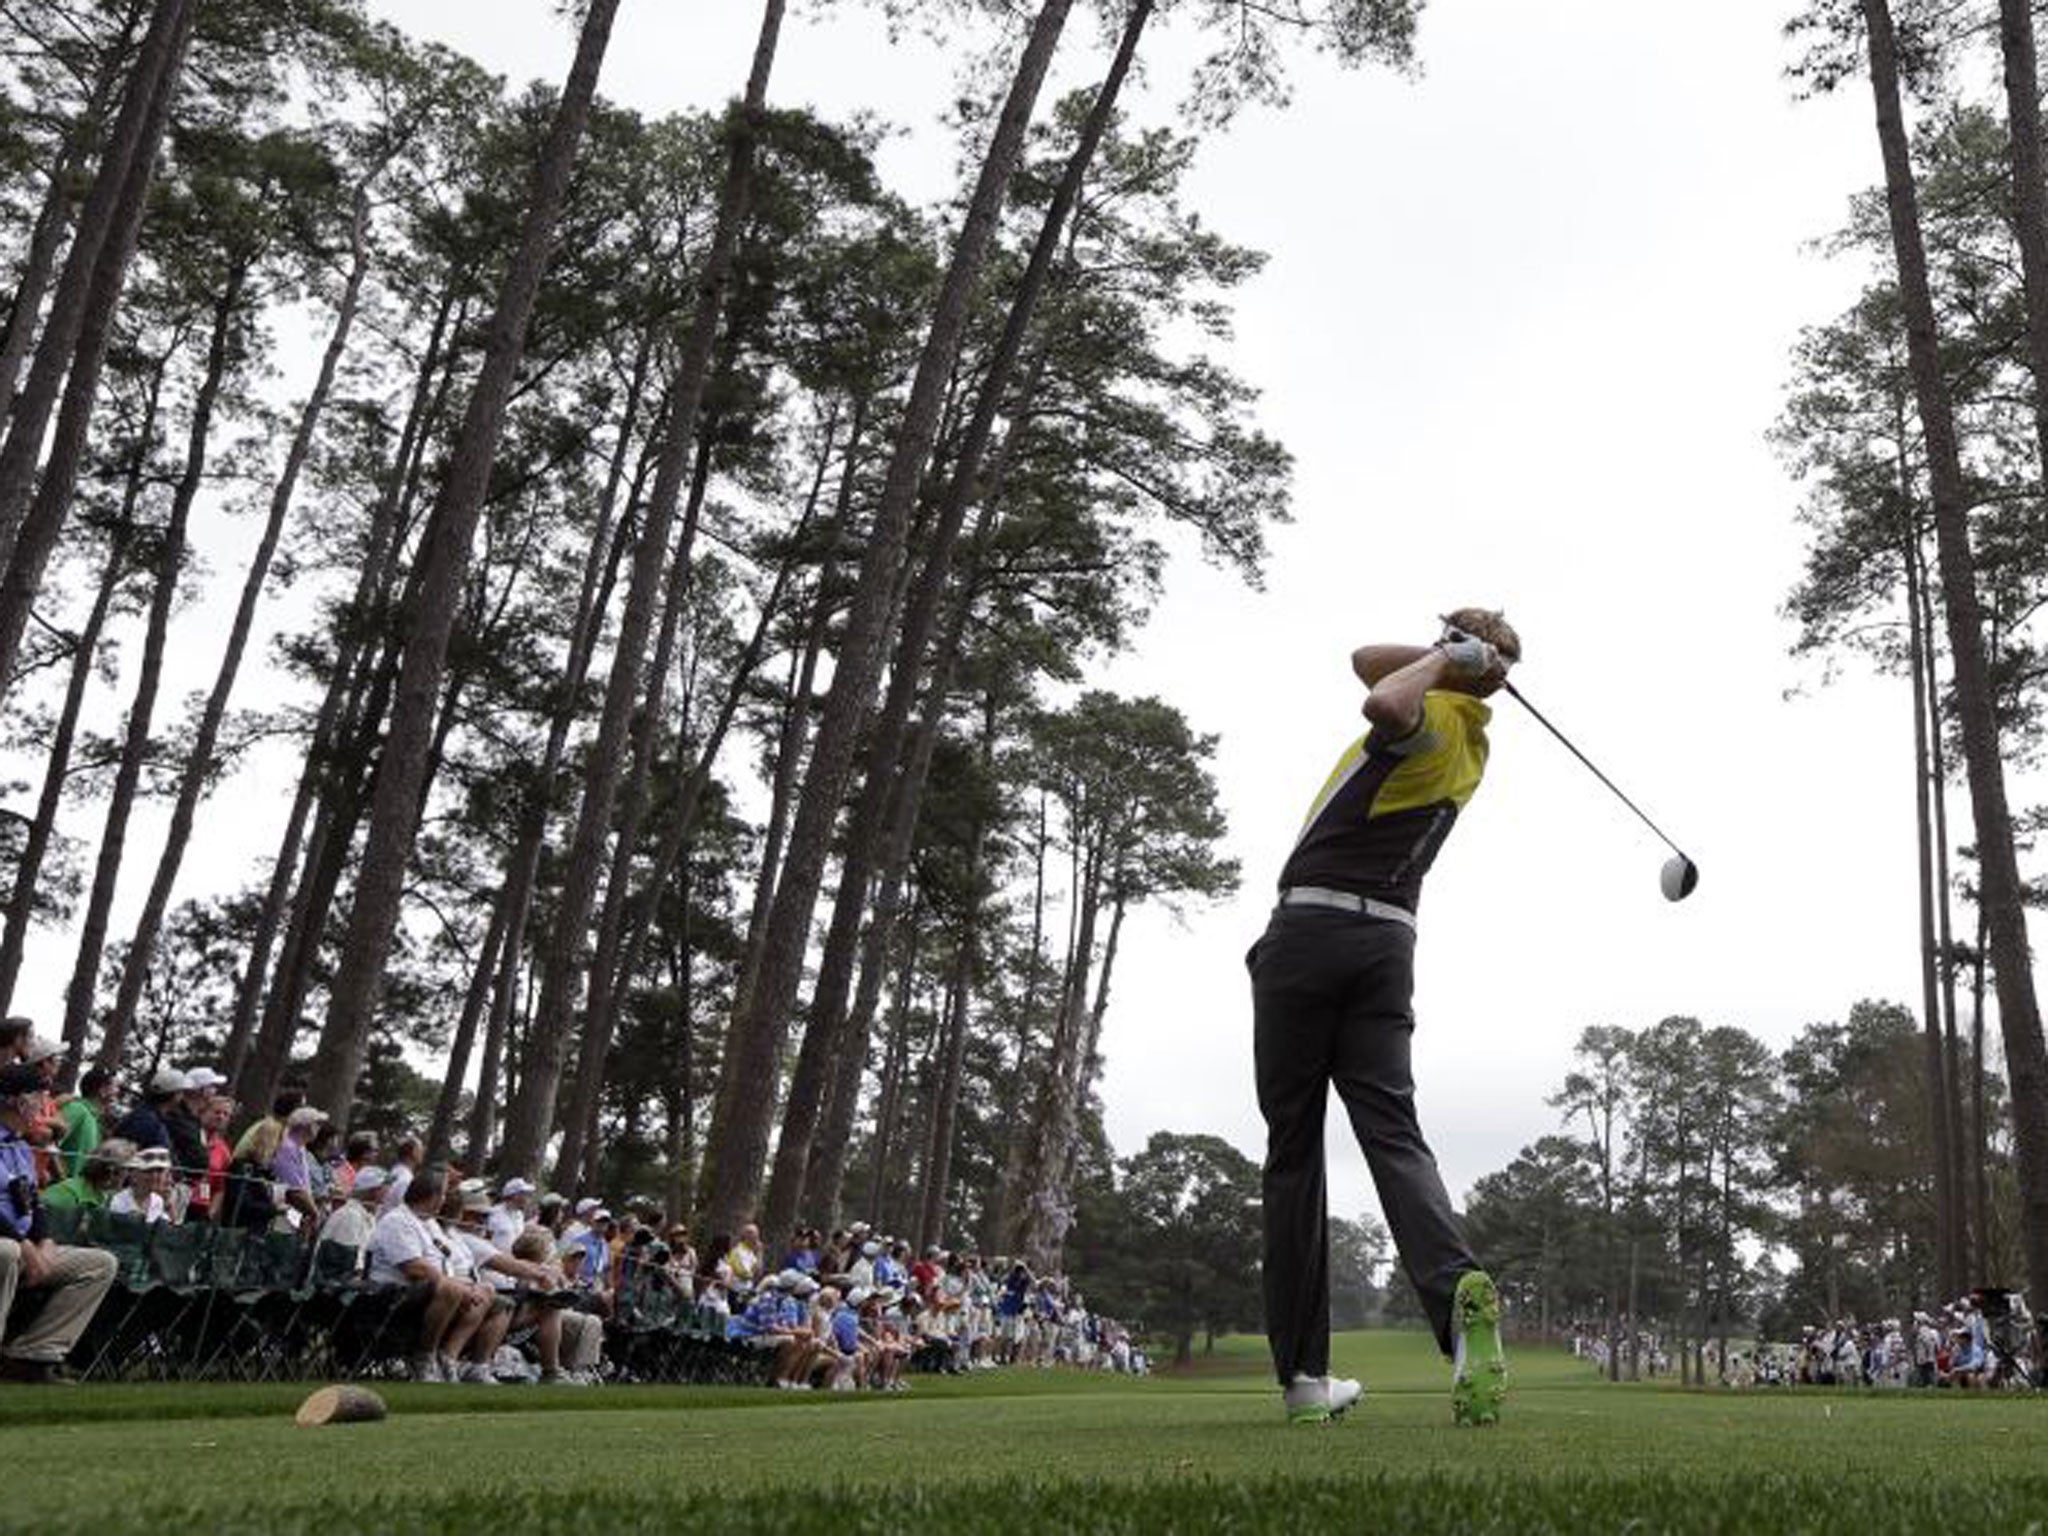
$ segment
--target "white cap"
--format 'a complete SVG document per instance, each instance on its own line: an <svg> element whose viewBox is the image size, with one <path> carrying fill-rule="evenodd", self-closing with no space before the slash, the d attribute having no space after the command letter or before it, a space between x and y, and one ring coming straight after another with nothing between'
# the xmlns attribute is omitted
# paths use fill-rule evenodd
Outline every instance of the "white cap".
<svg viewBox="0 0 2048 1536"><path fill-rule="evenodd" d="M126 1165L131 1170L139 1171L160 1170L170 1170L173 1165L172 1154L168 1148L160 1147L151 1147L140 1150Z"/></svg>
<svg viewBox="0 0 2048 1536"><path fill-rule="evenodd" d="M151 1079L149 1089L150 1095L164 1095L188 1091L190 1084L185 1074L173 1068L165 1067L159 1069Z"/></svg>
<svg viewBox="0 0 2048 1536"><path fill-rule="evenodd" d="M228 1083L228 1079L205 1065L188 1070L186 1074L187 1090L198 1091L208 1090L224 1086Z"/></svg>
<svg viewBox="0 0 2048 1536"><path fill-rule="evenodd" d="M580 1217L587 1217L592 1213L601 1209L601 1203L595 1197L585 1197L576 1201L573 1208L576 1215Z"/></svg>
<svg viewBox="0 0 2048 1536"><path fill-rule="evenodd" d="M520 1177L513 1177L505 1182L500 1191L501 1198L509 1199L534 1194L537 1186L530 1181Z"/></svg>
<svg viewBox="0 0 2048 1536"><path fill-rule="evenodd" d="M31 1035L24 1060L31 1065L57 1057L63 1053L64 1047L62 1043L48 1037L37 1035Z"/></svg>
<svg viewBox="0 0 2048 1536"><path fill-rule="evenodd" d="M488 1190L488 1181L481 1177L472 1177L461 1180L456 1187L456 1194L466 1200L474 1196L486 1194Z"/></svg>
<svg viewBox="0 0 2048 1536"><path fill-rule="evenodd" d="M861 1251L864 1257L873 1258L879 1256L882 1251L881 1244L871 1240L862 1245Z"/></svg>
<svg viewBox="0 0 2048 1536"><path fill-rule="evenodd" d="M309 1127L316 1127L327 1122L331 1118L326 1111L309 1105L293 1110L287 1118L286 1125L288 1130Z"/></svg>
<svg viewBox="0 0 2048 1536"><path fill-rule="evenodd" d="M356 1173L352 1188L355 1193L360 1194L372 1193L385 1187L389 1182L389 1174L383 1167L371 1165L361 1169Z"/></svg>

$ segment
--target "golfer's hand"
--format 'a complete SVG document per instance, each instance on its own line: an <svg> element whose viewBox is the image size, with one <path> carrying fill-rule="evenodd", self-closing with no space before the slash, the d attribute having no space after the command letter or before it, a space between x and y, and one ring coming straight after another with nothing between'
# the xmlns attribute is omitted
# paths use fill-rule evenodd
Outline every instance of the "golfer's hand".
<svg viewBox="0 0 2048 1536"><path fill-rule="evenodd" d="M1461 635L1456 638L1439 642L1436 647L1445 657L1453 672L1465 679L1481 678L1502 670L1500 652L1491 644L1475 637Z"/></svg>

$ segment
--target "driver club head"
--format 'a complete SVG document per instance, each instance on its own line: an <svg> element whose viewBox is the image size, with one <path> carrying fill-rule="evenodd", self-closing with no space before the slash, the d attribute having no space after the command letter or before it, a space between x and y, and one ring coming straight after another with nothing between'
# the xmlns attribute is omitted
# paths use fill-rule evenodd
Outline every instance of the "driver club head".
<svg viewBox="0 0 2048 1536"><path fill-rule="evenodd" d="M1664 862L1660 875L1660 887L1665 898L1673 903L1681 901L1691 894L1698 884L1699 873L1697 864L1680 852Z"/></svg>

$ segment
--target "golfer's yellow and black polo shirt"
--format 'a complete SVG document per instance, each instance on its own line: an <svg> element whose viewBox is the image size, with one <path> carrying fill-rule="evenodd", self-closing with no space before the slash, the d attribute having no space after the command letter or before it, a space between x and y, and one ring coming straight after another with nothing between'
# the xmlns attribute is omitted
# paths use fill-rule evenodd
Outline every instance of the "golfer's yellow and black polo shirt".
<svg viewBox="0 0 2048 1536"><path fill-rule="evenodd" d="M1280 879L1280 887L1322 887L1387 901L1414 912L1423 879L1459 813L1478 788L1487 764L1490 706L1466 694L1434 690L1425 696L1422 722L1406 738L1390 741L1376 729L1347 747L1315 799Z"/></svg>

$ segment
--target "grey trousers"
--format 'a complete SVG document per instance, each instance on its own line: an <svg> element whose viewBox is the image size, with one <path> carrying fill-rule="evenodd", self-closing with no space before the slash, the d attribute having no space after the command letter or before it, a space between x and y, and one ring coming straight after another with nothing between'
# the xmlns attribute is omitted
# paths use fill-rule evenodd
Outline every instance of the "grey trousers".
<svg viewBox="0 0 2048 1536"><path fill-rule="evenodd" d="M1477 1267L1416 1117L1411 1069L1414 931L1404 925L1326 909L1281 908L1247 956L1253 991L1257 1091L1269 1136L1263 1175L1264 1297L1267 1331L1276 1373L1283 1386L1298 1374L1326 1376L1329 1366L1329 1283L1324 1121L1329 1089L1334 1086L1352 1121L1402 1264L1415 1287L1441 1349L1450 1354L1452 1301L1459 1276Z"/></svg>
<svg viewBox="0 0 2048 1536"><path fill-rule="evenodd" d="M21 1360L53 1364L64 1359L87 1326L113 1282L117 1265L112 1253L96 1249L62 1246L54 1248L55 1260L41 1287L52 1292L43 1306L17 1337L7 1331L7 1323L21 1280L20 1244L11 1238L0 1238L0 1355Z"/></svg>

